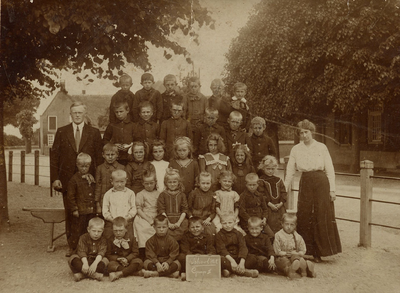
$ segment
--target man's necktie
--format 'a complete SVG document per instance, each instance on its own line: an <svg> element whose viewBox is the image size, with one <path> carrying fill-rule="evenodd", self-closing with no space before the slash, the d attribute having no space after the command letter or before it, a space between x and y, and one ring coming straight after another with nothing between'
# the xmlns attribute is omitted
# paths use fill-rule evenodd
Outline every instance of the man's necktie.
<svg viewBox="0 0 400 293"><path fill-rule="evenodd" d="M75 136L76 150L79 151L80 140L81 136L80 138L80 132L79 127L78 125L76 131Z"/></svg>

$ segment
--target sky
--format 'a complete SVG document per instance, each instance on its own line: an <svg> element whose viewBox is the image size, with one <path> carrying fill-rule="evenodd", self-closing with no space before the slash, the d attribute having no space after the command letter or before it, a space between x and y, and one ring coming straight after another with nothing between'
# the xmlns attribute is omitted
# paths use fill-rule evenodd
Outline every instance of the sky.
<svg viewBox="0 0 400 293"><path fill-rule="evenodd" d="M261 0L200 0L201 5L209 10L212 17L216 21L214 30L204 26L197 30L199 37L199 46L189 36L177 35L173 37L179 44L187 49L194 64L197 73L200 68L201 92L207 96L211 95L210 84L213 79L222 77L226 60L225 55L228 51L232 39L238 36L238 30L245 25L255 4ZM164 76L168 74L174 74L178 76L181 70L185 74L193 68L185 60L186 56L174 55L171 59L167 60L163 57L164 49L151 47L149 50L149 60L152 65L151 72L157 81L162 81ZM71 72L63 71L61 73L60 80L65 80L66 88L70 95L81 94L84 89L90 95L101 94L114 94L118 89L108 80L93 78L95 82L77 81L76 77ZM141 88L140 81L140 77L143 73L143 71L128 64L123 71L133 77L133 85L130 91L135 92ZM37 120L47 107L58 91L55 91L51 96L43 98L37 112L36 116ZM12 134L21 137L19 130L11 126L8 126L3 129L8 134ZM39 124L35 124L34 129L39 128ZM83 72L80 76L84 76L87 72Z"/></svg>

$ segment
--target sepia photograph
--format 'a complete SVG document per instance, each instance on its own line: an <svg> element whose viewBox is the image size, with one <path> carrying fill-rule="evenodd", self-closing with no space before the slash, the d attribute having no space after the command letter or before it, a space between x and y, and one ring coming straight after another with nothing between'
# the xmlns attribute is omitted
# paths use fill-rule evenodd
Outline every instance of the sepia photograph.
<svg viewBox="0 0 400 293"><path fill-rule="evenodd" d="M0 83L0 291L20 293L75 292L216 292L220 293L267 292L354 292L367 293L400 291L400 6L398 0L92 0L1 0Z"/></svg>

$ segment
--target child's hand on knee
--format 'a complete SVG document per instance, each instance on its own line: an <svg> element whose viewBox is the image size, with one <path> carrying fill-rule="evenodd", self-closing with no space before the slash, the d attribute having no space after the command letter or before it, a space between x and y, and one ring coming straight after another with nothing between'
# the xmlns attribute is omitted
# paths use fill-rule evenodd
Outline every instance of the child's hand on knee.
<svg viewBox="0 0 400 293"><path fill-rule="evenodd" d="M87 273L88 275L89 265L84 263L83 263L82 268L82 273L86 275Z"/></svg>
<svg viewBox="0 0 400 293"><path fill-rule="evenodd" d="M207 218L207 219L203 221L203 225L206 226L210 226L211 225L210 218Z"/></svg>
<svg viewBox="0 0 400 293"><path fill-rule="evenodd" d="M94 275L95 272L96 274L97 265L98 264L94 263L89 267L88 271L88 275L90 276Z"/></svg>
<svg viewBox="0 0 400 293"><path fill-rule="evenodd" d="M171 223L168 224L169 229L174 230L176 229L176 225Z"/></svg>
<svg viewBox="0 0 400 293"><path fill-rule="evenodd" d="M164 271L167 271L169 268L169 264L167 262L163 262L165 263L162 263L162 267Z"/></svg>
<svg viewBox="0 0 400 293"><path fill-rule="evenodd" d="M268 267L270 270L275 270L276 268L275 261L273 256L271 256L268 262L269 266L268 264Z"/></svg>
<svg viewBox="0 0 400 293"><path fill-rule="evenodd" d="M236 269L239 274L243 274L245 272L244 259L241 259L240 263L238 264L237 269Z"/></svg>
<svg viewBox="0 0 400 293"><path fill-rule="evenodd" d="M73 210L73 216L79 218L79 213L76 209L74 212Z"/></svg>
<svg viewBox="0 0 400 293"><path fill-rule="evenodd" d="M161 264L161 263L158 262L156 265L157 271L160 272L158 273L163 272L163 268Z"/></svg>
<svg viewBox="0 0 400 293"><path fill-rule="evenodd" d="M231 262L231 266L233 271L237 271L238 264L233 260L231 261L229 262Z"/></svg>

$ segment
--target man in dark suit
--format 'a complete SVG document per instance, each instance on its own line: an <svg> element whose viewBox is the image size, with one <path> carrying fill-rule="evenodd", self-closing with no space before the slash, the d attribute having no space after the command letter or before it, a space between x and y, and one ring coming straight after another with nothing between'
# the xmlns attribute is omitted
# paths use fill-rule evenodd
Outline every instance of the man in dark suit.
<svg viewBox="0 0 400 293"><path fill-rule="evenodd" d="M65 256L70 256L72 252L70 240L71 232L71 221L72 213L69 209L67 202L67 188L70 178L77 172L76 161L77 155L82 152L89 154L92 158L92 162L90 168L90 174L95 175L96 167L103 163L102 152L102 144L100 132L99 130L84 123L86 115L86 105L81 102L74 102L70 108L70 114L73 122L65 126L58 128L52 148L50 159L50 172L52 187L56 190L62 192L65 211L66 234L68 243L70 248ZM92 176L87 180L94 180Z"/></svg>

